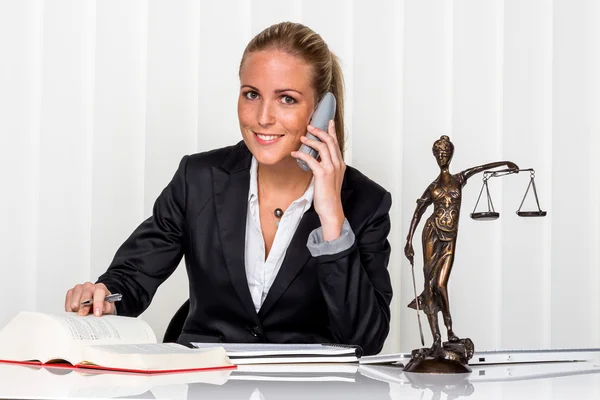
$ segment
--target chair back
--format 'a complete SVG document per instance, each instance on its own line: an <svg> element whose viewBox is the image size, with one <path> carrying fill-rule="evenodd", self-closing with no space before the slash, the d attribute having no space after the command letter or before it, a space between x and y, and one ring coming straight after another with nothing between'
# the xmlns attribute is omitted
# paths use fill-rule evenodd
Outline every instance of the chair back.
<svg viewBox="0 0 600 400"><path fill-rule="evenodd" d="M165 332L163 339L163 343L176 343L182 331L185 322L189 313L189 306L190 308L189 299L185 301L172 318Z"/></svg>

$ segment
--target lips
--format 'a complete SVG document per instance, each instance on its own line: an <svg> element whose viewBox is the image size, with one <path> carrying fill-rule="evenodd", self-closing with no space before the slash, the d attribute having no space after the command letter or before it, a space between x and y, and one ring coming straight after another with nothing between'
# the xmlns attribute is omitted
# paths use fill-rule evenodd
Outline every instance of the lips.
<svg viewBox="0 0 600 400"><path fill-rule="evenodd" d="M266 145L267 144L271 144L277 142L284 135L275 135L262 133L258 133L254 132L256 138L259 143L262 144Z"/></svg>

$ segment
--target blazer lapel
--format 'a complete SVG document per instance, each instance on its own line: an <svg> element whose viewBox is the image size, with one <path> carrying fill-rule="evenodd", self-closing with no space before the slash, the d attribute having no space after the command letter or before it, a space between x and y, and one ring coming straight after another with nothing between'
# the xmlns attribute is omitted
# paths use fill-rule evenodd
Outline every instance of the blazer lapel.
<svg viewBox="0 0 600 400"><path fill-rule="evenodd" d="M312 206L304 215L300 222L288 247L283 262L262 306L259 311L259 317L265 315L268 311L284 292L310 258L311 255L306 245L307 238L311 231L320 226L320 221L318 215Z"/></svg>
<svg viewBox="0 0 600 400"><path fill-rule="evenodd" d="M306 245L309 234L320 225L319 217L312 205L311 208L306 212L301 220L295 233L289 245L281 267L268 293L266 298L259 311L259 316L263 317L287 289L295 278L312 256ZM343 186L341 196L344 205L352 191Z"/></svg>
<svg viewBox="0 0 600 400"><path fill-rule="evenodd" d="M257 316L249 290L245 267L245 230L247 213L249 184L249 171L251 159L251 155L244 145L238 145L238 147L220 168L216 167L212 169L214 201L223 254L228 272L233 285L241 301L248 313L256 320Z"/></svg>

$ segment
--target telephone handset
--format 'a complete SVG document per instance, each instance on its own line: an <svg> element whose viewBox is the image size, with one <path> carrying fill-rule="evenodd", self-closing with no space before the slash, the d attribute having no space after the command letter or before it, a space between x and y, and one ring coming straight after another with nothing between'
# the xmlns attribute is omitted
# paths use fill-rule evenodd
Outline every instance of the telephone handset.
<svg viewBox="0 0 600 400"><path fill-rule="evenodd" d="M336 100L333 94L329 92L327 92L318 103L313 113L310 124L311 125L327 132L329 121L334 118L336 109ZM316 159L318 156L318 151L304 144L302 144L299 150L312 156ZM310 171L310 167L301 159L297 159L299 166L305 171ZM311 139L321 141L309 132L307 132L306 136Z"/></svg>

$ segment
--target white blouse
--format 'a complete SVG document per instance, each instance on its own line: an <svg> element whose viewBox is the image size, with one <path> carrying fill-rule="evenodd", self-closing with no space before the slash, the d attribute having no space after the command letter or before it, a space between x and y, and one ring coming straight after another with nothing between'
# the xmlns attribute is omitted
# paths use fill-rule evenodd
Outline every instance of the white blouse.
<svg viewBox="0 0 600 400"><path fill-rule="evenodd" d="M314 190L314 178L308 188L302 196L292 202L281 217L272 246L266 261L264 241L260 222L257 181L257 161L253 156L250 172L250 182L248 198L248 208L246 224L245 255L245 268L249 287L256 311L258 312L268 293L283 262L289 244L304 214L312 205Z"/></svg>
<svg viewBox="0 0 600 400"><path fill-rule="evenodd" d="M265 252L264 241L260 222L258 196L257 177L258 164L253 156L251 165L245 240L245 267L248 284L255 308L258 313L282 265L287 249L296 230L305 212L309 210L312 204L314 195L314 177L305 193L287 208L280 220L271 250L266 260L264 256ZM313 257L336 254L348 249L355 243L355 236L346 218L342 227L340 237L330 242L324 240L321 227L314 229L308 237L307 246Z"/></svg>

